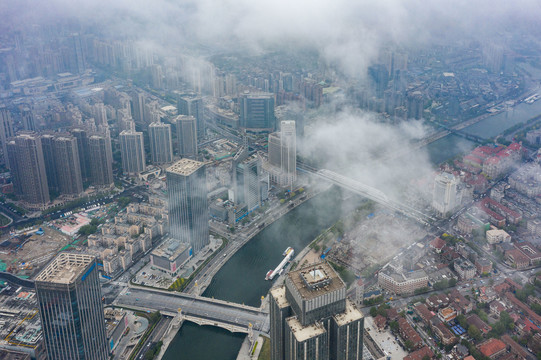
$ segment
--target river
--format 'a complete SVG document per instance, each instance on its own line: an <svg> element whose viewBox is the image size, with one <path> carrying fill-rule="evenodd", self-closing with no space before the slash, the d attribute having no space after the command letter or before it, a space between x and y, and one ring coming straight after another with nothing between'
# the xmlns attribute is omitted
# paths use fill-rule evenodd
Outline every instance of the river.
<svg viewBox="0 0 541 360"><path fill-rule="evenodd" d="M220 269L203 295L253 306L261 306L261 297L266 295L273 283L264 279L267 271L274 268L283 258L282 253L288 246L292 246L297 252L304 248L323 230L327 228L339 219L341 215L349 212L359 204L361 199L355 195L343 201L340 190L334 187L329 190L315 197L294 209L258 234L242 248ZM244 334L232 334L223 329L185 323L169 347L163 359L168 360L182 360L186 359L209 360L222 360L236 359L239 349L244 338Z"/></svg>
<svg viewBox="0 0 541 360"><path fill-rule="evenodd" d="M282 259L282 252L289 246L294 247L295 251L300 251L323 230L339 219L345 211L350 211L360 200L357 196L345 202L341 200L339 189L332 189L310 200L293 210L257 235L233 256L215 276L203 295L253 306L261 306L261 296L265 296L273 283L263 280L267 271L274 268ZM232 334L224 329L187 323L180 329L164 356L165 360L225 360L236 359L245 334ZM465 129L469 133L485 138L493 137L516 124L541 114L541 100L531 104L521 103L508 111L489 117ZM473 149L476 144L457 135L450 135L430 144L426 147L432 163L435 165Z"/></svg>

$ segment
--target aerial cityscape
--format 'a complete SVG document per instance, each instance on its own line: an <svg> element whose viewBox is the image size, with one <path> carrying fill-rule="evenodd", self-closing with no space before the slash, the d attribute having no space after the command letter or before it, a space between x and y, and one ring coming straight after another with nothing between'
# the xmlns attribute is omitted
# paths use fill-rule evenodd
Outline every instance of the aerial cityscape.
<svg viewBox="0 0 541 360"><path fill-rule="evenodd" d="M0 360L160 360L395 360L460 359L541 360L541 3L537 0L420 1L328 0L307 1L191 0L45 1L0 1Z"/></svg>

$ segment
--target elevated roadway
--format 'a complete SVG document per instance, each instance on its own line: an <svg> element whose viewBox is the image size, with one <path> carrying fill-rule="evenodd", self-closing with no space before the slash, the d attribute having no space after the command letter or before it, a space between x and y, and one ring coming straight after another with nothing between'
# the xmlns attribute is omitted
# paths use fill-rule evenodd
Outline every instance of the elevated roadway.
<svg viewBox="0 0 541 360"><path fill-rule="evenodd" d="M429 223L437 220L407 205L395 201L391 199L384 193L380 190L364 184L358 181L336 173L326 169L317 169L303 163L297 162L297 168L298 170L309 173L320 178L365 197L395 211L397 211L426 225L431 225Z"/></svg>

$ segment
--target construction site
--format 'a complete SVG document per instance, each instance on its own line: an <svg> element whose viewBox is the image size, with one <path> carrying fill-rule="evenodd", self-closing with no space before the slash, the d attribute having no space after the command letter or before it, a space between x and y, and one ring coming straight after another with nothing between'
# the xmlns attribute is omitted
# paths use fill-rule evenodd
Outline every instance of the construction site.
<svg viewBox="0 0 541 360"><path fill-rule="evenodd" d="M12 233L7 235L0 240L0 271L6 271L17 275L23 278L32 276L39 268L53 257L59 250L68 245L73 241L71 237L48 227L36 227Z"/></svg>

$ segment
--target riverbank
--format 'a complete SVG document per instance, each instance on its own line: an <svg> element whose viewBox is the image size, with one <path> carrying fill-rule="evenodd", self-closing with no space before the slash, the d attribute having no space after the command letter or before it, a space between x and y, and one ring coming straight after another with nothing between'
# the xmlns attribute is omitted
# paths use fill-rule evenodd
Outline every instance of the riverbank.
<svg viewBox="0 0 541 360"><path fill-rule="evenodd" d="M213 278L203 295L209 297L257 307L261 306L261 297L267 295L272 283L264 280L268 269L274 268L283 258L283 251L290 246L300 252L323 231L331 226L342 216L350 213L359 205L360 197L356 196L343 200L340 188L332 187L327 191L321 193L293 209L259 233L239 250L222 268ZM221 359L226 360L236 360L244 338L245 334L235 334L223 329L209 326L200 326L186 322L169 347L164 360L194 359L203 360Z"/></svg>
<svg viewBox="0 0 541 360"><path fill-rule="evenodd" d="M187 293L196 294L201 294L205 292L217 272L245 245L252 239L268 227L288 213L302 204L319 194L329 190L333 185L327 184L320 188L313 187L310 191L306 191L303 195L287 203L280 204L264 217L255 221L245 232L230 239L232 243L224 257L215 263L209 265L209 269L201 269L198 277L192 281L192 284L197 283L197 286L190 285L186 290Z"/></svg>

